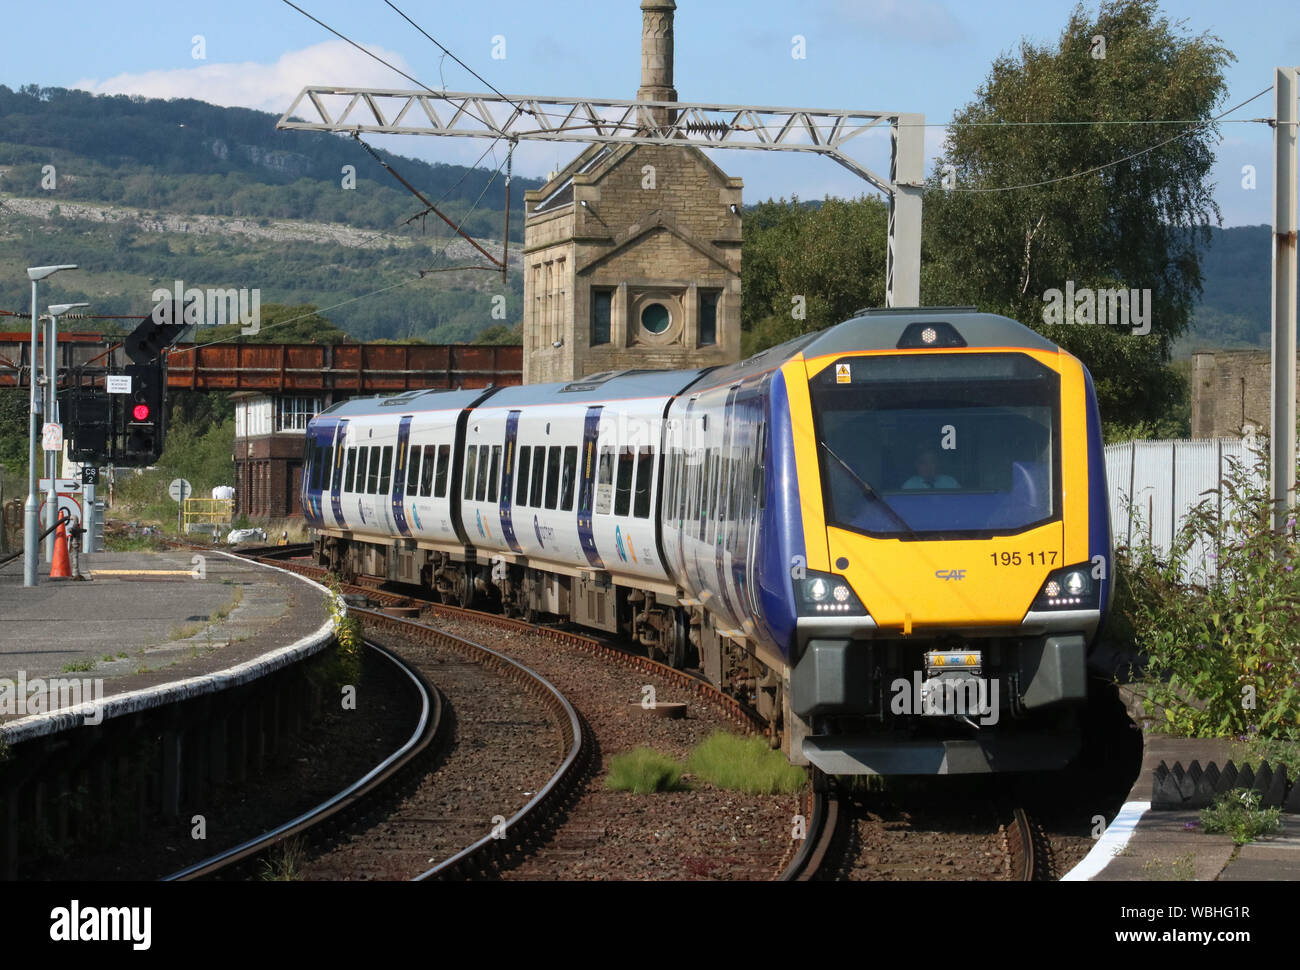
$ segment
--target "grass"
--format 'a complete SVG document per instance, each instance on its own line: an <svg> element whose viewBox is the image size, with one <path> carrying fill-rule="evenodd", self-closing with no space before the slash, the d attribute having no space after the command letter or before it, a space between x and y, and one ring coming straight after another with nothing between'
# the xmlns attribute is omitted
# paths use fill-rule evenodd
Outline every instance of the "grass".
<svg viewBox="0 0 1300 970"><path fill-rule="evenodd" d="M1221 794L1212 806L1201 811L1200 818L1204 831L1210 834L1229 834L1235 844L1240 845L1250 842L1259 836L1273 832L1280 828L1280 808L1259 808L1260 793L1250 790L1239 790Z"/></svg>
<svg viewBox="0 0 1300 970"><path fill-rule="evenodd" d="M164 549L165 545L161 537L143 536L106 535L105 540L105 550L109 552L152 551L158 551Z"/></svg>
<svg viewBox="0 0 1300 970"><path fill-rule="evenodd" d="M214 619L219 621L226 619L229 615L242 601L242 588L238 586L234 586L234 594L231 600L213 614Z"/></svg>
<svg viewBox="0 0 1300 970"><path fill-rule="evenodd" d="M98 662L92 658L87 659L72 661L63 665L61 669L61 673L86 672L94 670Z"/></svg>
<svg viewBox="0 0 1300 970"><path fill-rule="evenodd" d="M112 653L107 653L100 659L106 663L110 663L114 662L115 658Z"/></svg>
<svg viewBox="0 0 1300 970"><path fill-rule="evenodd" d="M196 634L205 628L206 623L193 623L182 625L174 625L170 627L168 636L170 640L179 640L186 639Z"/></svg>
<svg viewBox="0 0 1300 970"><path fill-rule="evenodd" d="M1295 777L1300 768L1300 741L1292 740L1263 738L1256 735L1247 743L1251 758L1270 762L1275 770L1280 763L1288 768L1288 776Z"/></svg>
<svg viewBox="0 0 1300 970"><path fill-rule="evenodd" d="M670 757L647 747L643 747L611 757L610 769L604 785L607 789L630 791L640 794L682 789L681 778L684 769L677 761Z"/></svg>
<svg viewBox="0 0 1300 970"><path fill-rule="evenodd" d="M802 789L808 778L803 768L789 764L780 751L771 749L762 737L742 737L718 730L693 750L686 764L692 775L717 787L757 794L793 793Z"/></svg>
<svg viewBox="0 0 1300 970"><path fill-rule="evenodd" d="M1144 871L1153 879L1166 879L1180 881L1193 881L1195 876L1194 853L1188 853L1174 859L1169 866L1169 874L1165 874L1166 865L1163 860L1158 858L1147 861L1143 866Z"/></svg>
<svg viewBox="0 0 1300 970"><path fill-rule="evenodd" d="M262 881L297 881L300 877L300 870L306 856L302 843L296 838L291 838L274 847L268 854L267 859L263 862L261 877Z"/></svg>

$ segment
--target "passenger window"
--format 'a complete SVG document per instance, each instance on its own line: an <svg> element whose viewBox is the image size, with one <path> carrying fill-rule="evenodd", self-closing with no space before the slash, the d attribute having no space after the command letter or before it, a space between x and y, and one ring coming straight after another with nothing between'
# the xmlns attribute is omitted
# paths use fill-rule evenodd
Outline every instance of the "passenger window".
<svg viewBox="0 0 1300 970"><path fill-rule="evenodd" d="M553 446L548 449L548 461L545 492L545 508L554 510L557 506L559 486L561 449L559 446Z"/></svg>
<svg viewBox="0 0 1300 970"><path fill-rule="evenodd" d="M649 518L651 501L652 475L654 464L654 452L652 448L642 446L639 451L636 469L635 499L633 510L634 516L640 518Z"/></svg>
<svg viewBox="0 0 1300 970"><path fill-rule="evenodd" d="M367 449L369 453L368 457L367 474L367 494L375 494L378 492L379 472L379 448L376 446L372 446Z"/></svg>
<svg viewBox="0 0 1300 970"><path fill-rule="evenodd" d="M492 447L492 453L490 471L488 482L488 493L487 498L489 502L494 503L498 502L498 488L500 469L500 463L502 446L498 445Z"/></svg>
<svg viewBox="0 0 1300 970"><path fill-rule="evenodd" d="M384 495L389 495L390 491L393 450L392 446L383 446L379 492Z"/></svg>
<svg viewBox="0 0 1300 970"><path fill-rule="evenodd" d="M599 457L598 482L596 490L595 513L600 514L607 514L611 511L613 488L613 454L611 448L602 448Z"/></svg>
<svg viewBox="0 0 1300 970"><path fill-rule="evenodd" d="M466 463L464 471L464 478L463 499L468 500L473 499L475 468L476 468L477 446L468 446L466 454Z"/></svg>
<svg viewBox="0 0 1300 970"><path fill-rule="evenodd" d="M444 497L447 493L450 458L450 445L444 444L439 446L435 485L435 497L440 498Z"/></svg>
<svg viewBox="0 0 1300 970"><path fill-rule="evenodd" d="M355 487L357 460L357 447L352 447L347 450L347 466L344 481L344 490L350 492L355 492Z"/></svg>
<svg viewBox="0 0 1300 970"><path fill-rule="evenodd" d="M622 447L619 452L616 487L615 492L615 514L619 516L626 516L629 510L631 499L635 453L630 447Z"/></svg>
<svg viewBox="0 0 1300 970"><path fill-rule="evenodd" d="M409 497L418 495L420 464L423 448L417 446L408 448L407 459L407 472L405 492Z"/></svg>
<svg viewBox="0 0 1300 970"><path fill-rule="evenodd" d="M576 482L576 470L578 450L576 446L565 447L564 454L563 474L561 490L561 510L566 511L572 511L574 503L574 494Z"/></svg>
<svg viewBox="0 0 1300 970"><path fill-rule="evenodd" d="M479 448L479 457L476 488L476 500L480 502L485 501L486 495L489 466L489 451L488 446L484 445Z"/></svg>
<svg viewBox="0 0 1300 970"><path fill-rule="evenodd" d="M531 446L523 446L519 451L516 473L517 483L516 487L515 504L521 506L527 506L531 455Z"/></svg>
<svg viewBox="0 0 1300 970"><path fill-rule="evenodd" d="M534 461L531 473L530 504L533 508L543 508L543 489L546 458L546 449L540 446L535 448Z"/></svg>
<svg viewBox="0 0 1300 970"><path fill-rule="evenodd" d="M435 447L431 445L424 448L423 457L420 473L420 497L431 497L433 489L435 462Z"/></svg>

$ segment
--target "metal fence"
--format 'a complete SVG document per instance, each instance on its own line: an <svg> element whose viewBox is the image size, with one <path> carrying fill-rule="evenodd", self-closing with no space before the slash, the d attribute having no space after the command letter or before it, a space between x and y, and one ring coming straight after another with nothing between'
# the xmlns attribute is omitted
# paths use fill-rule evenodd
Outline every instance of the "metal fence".
<svg viewBox="0 0 1300 970"><path fill-rule="evenodd" d="M1230 471L1229 461L1236 460L1251 470L1255 458L1242 438L1213 438L1192 440L1134 441L1106 446L1105 452L1113 537L1116 545L1136 546L1148 541L1156 554L1163 558L1169 554L1175 537L1190 509L1209 498L1222 520L1222 497L1213 493ZM1201 541L1189 551L1189 568L1184 571L1184 580L1201 582L1215 575L1214 549Z"/></svg>

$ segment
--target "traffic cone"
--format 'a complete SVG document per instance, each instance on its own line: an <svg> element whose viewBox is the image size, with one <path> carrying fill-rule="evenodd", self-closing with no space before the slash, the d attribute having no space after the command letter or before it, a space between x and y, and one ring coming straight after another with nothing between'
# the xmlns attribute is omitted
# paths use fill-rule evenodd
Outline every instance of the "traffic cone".
<svg viewBox="0 0 1300 970"><path fill-rule="evenodd" d="M72 578L68 549L66 530L64 520L60 520L55 533L54 552L49 578Z"/></svg>

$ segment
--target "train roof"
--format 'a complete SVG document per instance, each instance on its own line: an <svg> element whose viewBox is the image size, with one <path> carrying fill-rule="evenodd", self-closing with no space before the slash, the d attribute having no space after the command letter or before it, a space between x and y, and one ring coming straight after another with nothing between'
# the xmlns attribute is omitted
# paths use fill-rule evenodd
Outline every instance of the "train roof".
<svg viewBox="0 0 1300 970"><path fill-rule="evenodd" d="M470 406L485 393L483 388L466 390L454 389L420 389L393 394L353 398L334 404L317 415L335 418L347 418L388 414L398 411L402 413L453 410L460 410Z"/></svg>
<svg viewBox="0 0 1300 970"><path fill-rule="evenodd" d="M945 345L996 348L1017 348L1054 351L1059 349L1057 345L1028 327L1008 317L979 311L974 307L869 308L860 311L851 319L817 334L816 339L801 348L806 358L856 351L893 349L905 346L909 327L918 326L914 333L936 325L947 325L947 332L956 334L963 343ZM924 345L913 343L918 348Z"/></svg>
<svg viewBox="0 0 1300 970"><path fill-rule="evenodd" d="M502 388L482 403L482 407L514 407L653 398L668 398L679 394L707 370L627 370L598 373L568 382L524 385Z"/></svg>

